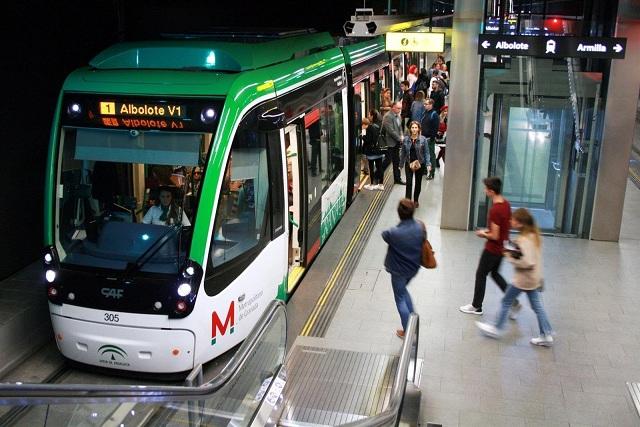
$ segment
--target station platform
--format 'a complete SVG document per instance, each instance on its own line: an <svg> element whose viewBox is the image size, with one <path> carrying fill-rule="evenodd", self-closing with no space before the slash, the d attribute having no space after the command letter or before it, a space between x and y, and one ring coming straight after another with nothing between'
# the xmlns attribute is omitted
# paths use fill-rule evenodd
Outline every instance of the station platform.
<svg viewBox="0 0 640 427"><path fill-rule="evenodd" d="M416 217L424 221L438 261L437 270L420 270L408 287L420 319L419 357L423 359L420 383L422 394L420 421L423 426L432 423L447 426L489 425L520 426L572 426L576 425L631 426L640 422L625 382L640 380L640 367L637 362L640 349L640 289L637 285L640 272L640 191L628 180L621 238L618 243L603 242L557 237L544 237L545 289L543 296L546 310L557 335L552 349L532 346L528 340L538 334L537 320L527 301L518 319L510 322L507 334L499 342L482 336L474 323L481 317L460 312L458 307L470 302L473 295L475 271L484 243L471 232L445 230L439 228L442 168L433 181L425 181ZM390 276L383 268L386 246L379 234L397 223L396 202L404 196L404 187L396 185L391 191L329 326L321 337L299 336L295 343L312 345L317 339L332 347L382 354L398 354L402 341L394 335L401 323L393 299ZM502 294L489 277L484 304L484 320L495 318ZM507 280L513 275L509 264L503 263L502 272Z"/></svg>
<svg viewBox="0 0 640 427"><path fill-rule="evenodd" d="M637 285L640 269L640 190L628 181L620 243L613 243L554 237L544 237L545 284L544 304L557 336L552 349L530 346L529 338L538 334L536 319L527 302L517 321L510 321L507 335L499 342L481 336L474 323L479 317L462 313L457 309L472 299L475 271L483 244L473 233L439 229L443 168L433 181L425 181L416 217L425 222L439 262L436 270L421 270L408 286L420 321L419 343L421 404L419 419L421 425L465 426L469 425L542 426L606 425L633 426L640 421L625 383L640 381L637 355L640 350L640 290ZM300 349L329 349L333 353L356 354L365 362L352 359L354 368L363 363L380 363L380 382L388 381L383 378L385 367L395 364L403 342L394 335L400 323L393 299L390 278L383 265L386 247L379 233L397 223L396 202L404 196L404 187L387 185L385 192L363 191L334 231L341 237L330 239L287 305L289 337L287 348L293 362L300 364ZM6 348L29 343L33 350L50 334L46 301L38 280L39 262L0 283L5 296L0 312L1 341ZM484 305L486 320L494 317L502 296L489 278ZM326 286L340 286L333 273L342 269L349 271L341 293L332 300ZM16 354L3 352L5 370L29 348L25 344ZM357 253L352 266L340 265L344 253ZM368 228L359 228L364 216L374 219ZM501 269L507 280L513 274L506 262ZM347 379L357 387L363 380L355 375ZM329 316L315 315L319 303Z"/></svg>

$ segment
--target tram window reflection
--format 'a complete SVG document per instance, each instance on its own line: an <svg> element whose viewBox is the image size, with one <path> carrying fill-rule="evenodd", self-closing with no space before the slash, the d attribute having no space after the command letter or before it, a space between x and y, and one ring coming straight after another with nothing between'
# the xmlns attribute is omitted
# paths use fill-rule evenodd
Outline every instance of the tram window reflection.
<svg viewBox="0 0 640 427"><path fill-rule="evenodd" d="M214 231L210 253L211 264L214 269L230 261L238 258L252 249L261 247L269 238L269 206L268 202L269 184L266 142L265 135L250 131L239 131L234 141L228 162L226 166L216 212Z"/></svg>

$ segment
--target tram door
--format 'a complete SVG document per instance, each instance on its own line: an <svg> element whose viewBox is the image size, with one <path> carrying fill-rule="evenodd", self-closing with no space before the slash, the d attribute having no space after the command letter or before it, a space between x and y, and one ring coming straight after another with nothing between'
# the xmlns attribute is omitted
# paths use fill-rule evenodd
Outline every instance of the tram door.
<svg viewBox="0 0 640 427"><path fill-rule="evenodd" d="M291 291L297 282L303 270L304 260L305 255L304 251L305 245L304 226L303 222L304 218L304 208L302 194L302 185L303 179L301 166L301 162L303 157L301 147L302 141L299 126L294 124L286 127L283 131L283 136L285 147L287 166L287 188L289 228L288 247L288 260L289 270L288 291Z"/></svg>

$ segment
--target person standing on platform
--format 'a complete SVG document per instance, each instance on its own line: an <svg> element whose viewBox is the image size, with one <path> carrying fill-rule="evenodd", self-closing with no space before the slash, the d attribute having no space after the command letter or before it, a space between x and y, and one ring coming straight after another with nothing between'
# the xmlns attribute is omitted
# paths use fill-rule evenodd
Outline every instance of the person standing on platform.
<svg viewBox="0 0 640 427"><path fill-rule="evenodd" d="M363 142L363 151L367 159L370 173L369 174L371 182L363 187L368 190L384 190L383 179L382 160L384 155L377 145L380 129L379 125L375 122L373 123L367 118L362 118L362 128L363 134L362 138Z"/></svg>
<svg viewBox="0 0 640 427"><path fill-rule="evenodd" d="M486 278L489 273L501 290L505 292L508 285L498 270L502 261L504 249L503 242L509 239L511 208L508 200L501 195L502 183L501 179L497 177L488 177L483 180L485 194L491 199L492 205L488 217L488 228L475 231L478 237L486 239L486 243L479 262L476 273L474 295L472 303L460 307L460 312L478 315L483 315L482 305L486 288ZM513 303L512 311L514 315L521 307L516 298Z"/></svg>
<svg viewBox="0 0 640 427"><path fill-rule="evenodd" d="M401 113L403 130L407 124L410 120L411 114L411 106L414 100L413 96L409 89L410 87L408 81L403 81L400 86L401 87L402 95L401 101L402 103L402 108Z"/></svg>
<svg viewBox="0 0 640 427"><path fill-rule="evenodd" d="M550 347L553 343L552 329L543 306L540 291L542 283L542 240L534 219L526 208L518 208L511 218L511 226L520 232L513 245L505 251L505 257L514 267L513 283L507 290L503 298L501 310L494 324L475 322L484 335L494 338L498 338L502 335L509 310L513 302L521 292L526 292L532 308L536 314L540 332L539 336L530 340L530 344Z"/></svg>
<svg viewBox="0 0 640 427"><path fill-rule="evenodd" d="M436 158L435 169L441 167L439 162L441 158L444 165L445 161L446 149L446 136L448 121L448 106L446 105L442 107L439 117L439 126L436 139L436 142L440 148L440 149Z"/></svg>
<svg viewBox="0 0 640 427"><path fill-rule="evenodd" d="M405 167L406 187L405 198L414 200L415 208L419 207L419 197L421 190L422 177L424 172L430 172L431 166L427 143L427 139L421 135L421 125L416 121L412 121L409 126L409 134L405 137L400 150L400 165Z"/></svg>
<svg viewBox="0 0 640 427"><path fill-rule="evenodd" d="M409 68L407 78L408 84L409 82L409 87L413 94L414 92L415 94L415 84L417 80L417 74L418 70L416 65L412 64Z"/></svg>
<svg viewBox="0 0 640 427"><path fill-rule="evenodd" d="M416 121L421 123L425 113L425 95L423 91L417 91L413 102L410 109L411 115L411 121Z"/></svg>
<svg viewBox="0 0 640 427"><path fill-rule="evenodd" d="M422 130L422 135L427 139L430 161L431 166L437 163L435 152L435 141L439 127L439 117L434 108L434 101L428 98L425 102L425 108L426 110L421 124ZM426 179L431 180L434 178L435 170L432 166Z"/></svg>
<svg viewBox="0 0 640 427"><path fill-rule="evenodd" d="M428 97L433 100L433 106L436 112L439 113L441 108L445 105L445 101L442 83L438 81L433 81L431 84L431 91Z"/></svg>
<svg viewBox="0 0 640 427"><path fill-rule="evenodd" d="M392 105L391 110L384 115L382 122L382 131L385 136L385 141L387 148L387 154L388 158L386 164L392 163L393 171L394 183L403 185L406 183L401 180L399 165L399 147L401 146L403 139L403 133L400 114L402 109L402 102L397 102Z"/></svg>
<svg viewBox="0 0 640 427"><path fill-rule="evenodd" d="M398 337L403 338L405 333L409 317L414 310L411 298L407 288L408 283L417 273L421 265L422 244L426 238L426 230L421 223L413 219L415 209L412 201L408 199L401 199L398 205L397 211L401 222L396 226L382 232L382 238L388 245L387 252L384 263L386 271L390 273L395 303L401 319L402 329L395 331Z"/></svg>

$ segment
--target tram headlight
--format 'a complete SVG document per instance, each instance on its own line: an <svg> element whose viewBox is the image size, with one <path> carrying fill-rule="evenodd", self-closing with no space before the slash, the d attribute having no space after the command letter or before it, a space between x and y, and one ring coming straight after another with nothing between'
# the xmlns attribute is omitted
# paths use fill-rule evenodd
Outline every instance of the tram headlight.
<svg viewBox="0 0 640 427"><path fill-rule="evenodd" d="M60 283L55 283L58 278L60 269L59 266L59 258L56 249L52 245L44 248L42 257L44 274L44 282L46 285L48 300L53 303L60 304L61 288Z"/></svg>
<svg viewBox="0 0 640 427"><path fill-rule="evenodd" d="M181 269L173 288L173 293L170 297L169 307L173 307L173 317L186 317L193 309L201 280L203 276L203 270L199 263L192 260L187 260L185 264Z"/></svg>
<svg viewBox="0 0 640 427"><path fill-rule="evenodd" d="M46 270L45 274L45 278L48 283L53 283L55 280L57 275L55 270L49 269L51 270Z"/></svg>
<svg viewBox="0 0 640 427"><path fill-rule="evenodd" d="M178 286L177 292L179 296L184 297L190 294L192 290L191 284L187 283L183 283Z"/></svg>
<svg viewBox="0 0 640 427"><path fill-rule="evenodd" d="M188 278L194 276L195 272L195 268L191 265L190 265L186 267L184 271L184 276Z"/></svg>
<svg viewBox="0 0 640 427"><path fill-rule="evenodd" d="M200 116L201 121L206 124L210 124L210 123L214 122L217 116L216 110L212 107L206 107L202 109Z"/></svg>
<svg viewBox="0 0 640 427"><path fill-rule="evenodd" d="M71 102L67 107L67 113L69 117L74 118L78 117L82 112L82 108L80 104L76 102Z"/></svg>

